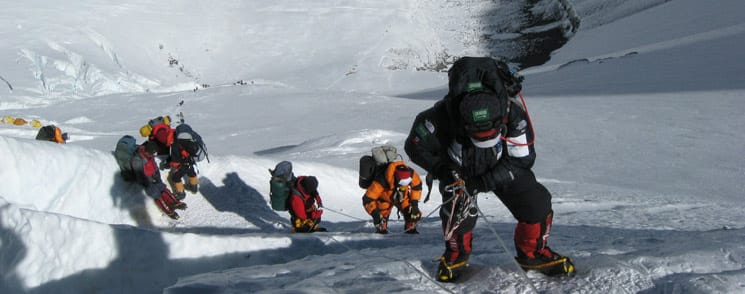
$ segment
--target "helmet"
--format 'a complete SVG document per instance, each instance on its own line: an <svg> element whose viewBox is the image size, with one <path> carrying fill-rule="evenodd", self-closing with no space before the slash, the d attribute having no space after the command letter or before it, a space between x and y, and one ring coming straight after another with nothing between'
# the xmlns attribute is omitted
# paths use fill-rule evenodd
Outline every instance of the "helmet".
<svg viewBox="0 0 745 294"><path fill-rule="evenodd" d="M306 176L301 180L300 184L305 192L312 195L317 193L318 183L316 177L312 176Z"/></svg>
<svg viewBox="0 0 745 294"><path fill-rule="evenodd" d="M412 181L412 177L413 171L412 169L404 165L397 165L395 171L395 179L397 182L398 186L405 186L409 185Z"/></svg>

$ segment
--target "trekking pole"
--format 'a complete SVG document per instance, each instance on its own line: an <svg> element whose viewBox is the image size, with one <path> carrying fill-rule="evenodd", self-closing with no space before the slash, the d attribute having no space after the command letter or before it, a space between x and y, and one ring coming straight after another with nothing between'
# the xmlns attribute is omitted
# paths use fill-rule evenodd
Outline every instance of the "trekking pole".
<svg viewBox="0 0 745 294"><path fill-rule="evenodd" d="M477 207L479 213L482 217L500 244L505 253L508 254L508 249L505 243L495 230L493 226L488 220L485 214ZM537 289L533 283L519 264L512 256L508 256L512 261L514 265L518 268L518 271L521 275L528 283L530 287L535 293L539 293Z"/></svg>

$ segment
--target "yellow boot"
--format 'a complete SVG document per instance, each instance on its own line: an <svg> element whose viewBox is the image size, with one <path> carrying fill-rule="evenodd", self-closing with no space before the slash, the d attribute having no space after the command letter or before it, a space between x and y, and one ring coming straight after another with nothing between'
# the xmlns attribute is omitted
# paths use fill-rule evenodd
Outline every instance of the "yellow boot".
<svg viewBox="0 0 745 294"><path fill-rule="evenodd" d="M173 184L174 191L174 195L178 200L182 200L184 199L186 195L184 189L185 191L185 188L184 183L180 182L176 182L174 183Z"/></svg>
<svg viewBox="0 0 745 294"><path fill-rule="evenodd" d="M198 190L198 177L194 176L195 177L188 177L188 182L185 188L189 191L194 194L196 194Z"/></svg>

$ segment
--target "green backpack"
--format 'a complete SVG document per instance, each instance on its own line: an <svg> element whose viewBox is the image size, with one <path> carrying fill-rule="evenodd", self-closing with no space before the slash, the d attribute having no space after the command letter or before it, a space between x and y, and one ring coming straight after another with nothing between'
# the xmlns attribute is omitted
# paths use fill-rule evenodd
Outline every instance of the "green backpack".
<svg viewBox="0 0 745 294"><path fill-rule="evenodd" d="M120 168L120 174L125 181L130 182L135 181L136 178L135 173L131 165L131 160L134 155L137 146L135 138L129 135L125 135L120 138L116 145L114 153L117 163Z"/></svg>
<svg viewBox="0 0 745 294"><path fill-rule="evenodd" d="M274 170L270 169L268 170L271 175L270 184L270 204L273 210L278 211L287 211L289 208L287 204L287 199L289 198L295 178L292 171L292 164L288 161L282 161L276 165Z"/></svg>

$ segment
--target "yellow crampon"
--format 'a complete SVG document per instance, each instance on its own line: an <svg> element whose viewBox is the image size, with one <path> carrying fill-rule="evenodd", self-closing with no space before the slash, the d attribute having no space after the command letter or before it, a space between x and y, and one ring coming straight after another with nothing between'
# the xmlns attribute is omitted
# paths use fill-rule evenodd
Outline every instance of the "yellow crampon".
<svg viewBox="0 0 745 294"><path fill-rule="evenodd" d="M444 256L440 258L440 263L438 269L437 276L437 280L441 282L453 282L458 279L459 275L458 276L457 270L468 264L468 260L464 260L453 264L447 264Z"/></svg>
<svg viewBox="0 0 745 294"><path fill-rule="evenodd" d="M575 269L573 264L569 258L561 256L555 260L550 261L545 263L537 264L527 264L518 262L523 270L535 270L540 272L546 275L551 276L561 275L572 276L575 274Z"/></svg>

